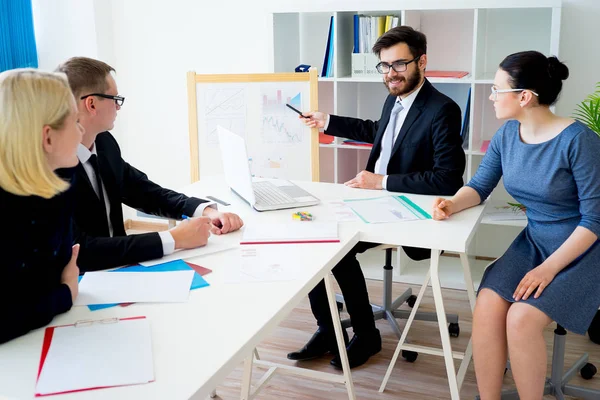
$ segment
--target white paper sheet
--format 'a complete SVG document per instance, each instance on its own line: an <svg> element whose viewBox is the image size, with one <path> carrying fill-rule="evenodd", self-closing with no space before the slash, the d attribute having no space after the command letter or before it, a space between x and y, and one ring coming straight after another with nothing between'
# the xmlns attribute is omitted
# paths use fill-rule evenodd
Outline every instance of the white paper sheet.
<svg viewBox="0 0 600 400"><path fill-rule="evenodd" d="M332 218L339 222L351 222L360 221L360 218L353 212L351 207L348 206L348 204L342 201L332 201L327 203L327 207L329 208L329 212Z"/></svg>
<svg viewBox="0 0 600 400"><path fill-rule="evenodd" d="M210 241L210 238L207 245L199 248L186 250L179 250L169 255L156 259L138 263L143 266L148 267L176 260L185 260L201 256L215 253L232 249L238 246L238 243L215 243Z"/></svg>
<svg viewBox="0 0 600 400"><path fill-rule="evenodd" d="M391 196L385 196L385 197L347 201L347 203L358 216L366 223L386 223L417 220L420 218Z"/></svg>
<svg viewBox="0 0 600 400"><path fill-rule="evenodd" d="M36 388L37 394L47 394L86 389L147 383L154 380L154 375L150 325L146 318L141 318L108 323L97 321L91 324L82 324L77 326L55 327L52 339Z"/></svg>
<svg viewBox="0 0 600 400"><path fill-rule="evenodd" d="M74 303L75 307L93 304L105 304L139 302L187 302L194 273L194 270L187 271L148 272L87 272L79 284L79 293Z"/></svg>
<svg viewBox="0 0 600 400"><path fill-rule="evenodd" d="M298 266L286 261L288 259L283 249L280 251L273 247L267 248L250 247L248 248L242 248L240 252L240 262L230 267L223 269L225 275L224 282L233 284L255 282L267 282L288 281L297 279L299 271Z"/></svg>
<svg viewBox="0 0 600 400"><path fill-rule="evenodd" d="M244 231L241 244L247 243L294 242L302 242L339 240L337 222L298 221L294 221L286 223L259 223L249 224Z"/></svg>

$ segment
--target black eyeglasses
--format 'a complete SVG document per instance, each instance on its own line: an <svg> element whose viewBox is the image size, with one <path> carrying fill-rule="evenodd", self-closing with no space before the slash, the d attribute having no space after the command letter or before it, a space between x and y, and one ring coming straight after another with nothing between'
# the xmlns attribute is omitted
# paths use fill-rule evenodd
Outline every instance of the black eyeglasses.
<svg viewBox="0 0 600 400"><path fill-rule="evenodd" d="M123 106L126 97L111 95L97 93L93 93L80 97L82 100L86 98L91 96L95 96L107 99L111 99L115 101L115 104L119 106Z"/></svg>
<svg viewBox="0 0 600 400"><path fill-rule="evenodd" d="M409 61L396 60L390 64L383 62L378 63L376 66L377 71L381 74L385 74L389 73L391 67L395 72L401 73L399 72L405 72L407 69L407 65L419 59L422 56L418 56L413 59Z"/></svg>

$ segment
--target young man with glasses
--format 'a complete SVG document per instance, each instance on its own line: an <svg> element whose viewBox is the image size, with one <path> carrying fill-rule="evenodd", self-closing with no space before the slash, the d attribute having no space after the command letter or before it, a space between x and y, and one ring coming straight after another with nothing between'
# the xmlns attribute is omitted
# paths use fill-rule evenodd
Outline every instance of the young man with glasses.
<svg viewBox="0 0 600 400"><path fill-rule="evenodd" d="M113 74L115 69L103 62L85 57L76 57L68 60L57 69L66 74L78 106L79 120L85 131L77 153L80 162L76 169L76 203L74 217L75 241L81 245L78 260L79 268L83 271L100 270L161 257L178 249L193 248L205 245L211 232L215 234L224 234L238 229L244 224L236 214L219 212L215 205L206 200L190 197L162 187L150 181L146 175L122 159L119 146L109 130L113 129L117 113L124 104L125 98L119 95ZM122 203L149 214L180 220L185 215L192 217L168 231L127 236L123 222Z"/></svg>
<svg viewBox="0 0 600 400"><path fill-rule="evenodd" d="M373 47L373 52L381 59L377 67L390 94L385 101L380 119L376 121L330 115L320 112L305 112L304 124L324 130L328 134L374 144L365 169L344 184L350 187L432 195L443 193L454 193L462 186L465 158L460 135L461 125L461 110L455 102L435 89L424 76L427 60L425 35L404 25L390 30L380 37ZM341 288L354 331L354 336L347 348L351 368L361 365L381 349L381 336L376 328L365 282L356 255L378 244L361 242L354 247L332 271ZM311 307L319 328L305 347L298 351L288 354L288 359L303 360L319 357L329 353L336 354L336 343L324 283L320 282L309 294ZM429 257L430 250L404 247L407 255L414 259L421 260ZM337 354L330 364L341 369L341 362Z"/></svg>

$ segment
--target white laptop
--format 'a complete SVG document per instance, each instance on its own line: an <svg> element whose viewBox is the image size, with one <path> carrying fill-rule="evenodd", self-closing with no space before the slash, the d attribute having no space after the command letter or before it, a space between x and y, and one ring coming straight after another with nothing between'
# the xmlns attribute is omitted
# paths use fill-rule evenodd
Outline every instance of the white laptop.
<svg viewBox="0 0 600 400"><path fill-rule="evenodd" d="M276 179L253 182L250 169L245 140L234 133L218 125L217 128L225 176L227 183L232 190L258 211L264 211L317 205L320 201L316 197L289 181Z"/></svg>

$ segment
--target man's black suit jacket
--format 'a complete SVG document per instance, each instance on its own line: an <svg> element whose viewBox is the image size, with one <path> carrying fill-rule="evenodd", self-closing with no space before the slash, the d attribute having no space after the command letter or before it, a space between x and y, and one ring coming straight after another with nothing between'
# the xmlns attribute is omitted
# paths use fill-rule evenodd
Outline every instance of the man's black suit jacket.
<svg viewBox="0 0 600 400"><path fill-rule="evenodd" d="M455 101L436 90L426 78L403 123L395 140L387 170L388 177L386 187L387 191L432 195L454 195L463 185L463 175L465 167L465 155L462 148L461 127L461 110ZM386 99L379 122L332 115L326 133L332 135L374 144L365 169L370 172L374 172L375 164L380 155L382 139L397 97L391 95ZM404 247L405 253L414 260L429 259L430 251L426 249Z"/></svg>
<svg viewBox="0 0 600 400"><path fill-rule="evenodd" d="M461 127L461 110L455 102L434 88L426 79L410 109L395 141L387 170L387 191L432 195L452 195L463 186L463 175L465 167L465 156L462 148ZM331 115L326 134L372 143L373 147L367 163L366 170L372 172L380 155L382 139L397 97L389 95L386 100L379 121L374 121Z"/></svg>
<svg viewBox="0 0 600 400"><path fill-rule="evenodd" d="M109 268L156 258L163 256L162 244L158 233L151 233L127 236L124 228L122 203L146 213L174 219L181 219L183 214L191 216L199 205L207 200L191 198L171 190L163 188L149 180L146 175L129 164L122 159L120 149L114 137L107 131L98 135L95 142L100 173L110 204L110 218L113 229L113 237L110 237L106 214L81 163L76 168L74 227L75 243L81 244L78 260L78 266L82 272Z"/></svg>

